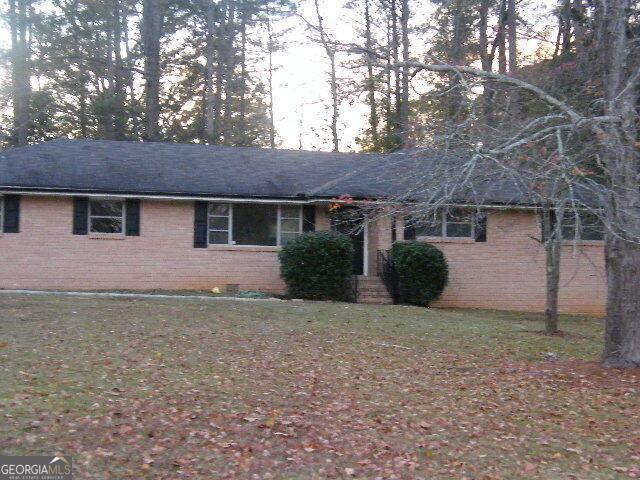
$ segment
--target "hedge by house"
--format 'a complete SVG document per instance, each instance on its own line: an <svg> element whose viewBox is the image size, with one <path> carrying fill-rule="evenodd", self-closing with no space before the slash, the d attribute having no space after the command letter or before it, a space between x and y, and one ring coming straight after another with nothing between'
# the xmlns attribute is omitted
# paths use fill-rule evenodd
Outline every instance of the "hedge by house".
<svg viewBox="0 0 640 480"><path fill-rule="evenodd" d="M411 241L407 242L398 242L393 245L391 254L399 279L399 292L400 302L424 306L429 306L429 304L440 296L448 282L448 266L444 253L434 246L423 242Z"/></svg>
<svg viewBox="0 0 640 480"><path fill-rule="evenodd" d="M324 300L347 301L352 299L353 295L351 283L353 272L353 244L348 236L334 232L311 232L302 235L291 241L282 249L279 255L282 276L287 284L287 292L290 297L314 300Z"/></svg>

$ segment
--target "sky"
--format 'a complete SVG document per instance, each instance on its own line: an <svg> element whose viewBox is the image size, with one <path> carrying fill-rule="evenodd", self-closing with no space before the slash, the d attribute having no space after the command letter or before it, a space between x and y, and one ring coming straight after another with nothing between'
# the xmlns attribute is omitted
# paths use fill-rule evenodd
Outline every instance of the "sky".
<svg viewBox="0 0 640 480"><path fill-rule="evenodd" d="M328 81L329 64L322 47L311 41L303 19L315 24L315 12L312 0L299 0L298 5L298 15L282 20L274 25L274 30L287 30L284 49L273 55L274 65L277 69L274 75L274 117L279 147L284 148L316 150L332 150L331 135L329 128L331 99ZM368 108L363 93L358 98L351 95L341 103L339 123L340 151L354 151L359 149L355 139L366 128ZM348 43L358 40L355 26L361 22L359 12L345 7L346 0L319 0L326 31L340 42ZM550 13L557 0L520 0L522 18L537 32L543 32L547 38L553 38L553 31L544 27L556 23ZM417 30L428 25L435 7L431 0L411 0L410 28ZM544 42L533 39L523 30L518 46L524 50L525 64ZM420 59L428 48L430 34L412 35L412 57ZM355 73L343 66L338 69L340 84L345 86ZM0 48L9 48L9 34L5 24L0 29ZM414 93L429 86L420 82L418 77L414 86ZM341 52L336 56L339 63L348 60L348 54ZM262 55L262 70L267 70L266 56Z"/></svg>
<svg viewBox="0 0 640 480"><path fill-rule="evenodd" d="M329 63L322 47L310 40L302 18L293 17L283 21L280 27L290 29L288 36L289 40L286 50L278 53L273 59L280 68L275 77L274 95L275 119L282 148L300 148L314 150L328 150L332 148L329 124L331 117L331 98L329 84ZM340 151L351 151L359 149L355 139L367 127L367 107L363 93L358 99L350 98L343 102L340 109L339 125ZM334 38L344 43L360 41L353 27L361 22L358 12L344 7L342 1L320 0L321 12L327 32ZM434 9L429 1L415 0L412 4L421 6L411 17L411 26L419 26ZM307 0L300 3L299 14L311 23L316 23L313 2ZM354 73L343 67L338 69L338 76L343 85ZM347 61L350 56L346 53L338 53L337 61Z"/></svg>
<svg viewBox="0 0 640 480"><path fill-rule="evenodd" d="M302 20L294 17L285 21L279 28L290 28L288 48L273 58L280 68L275 76L274 96L275 121L282 147L310 149L330 150L332 145L329 127L331 112L328 108L331 100L328 79L329 64L322 47L310 41ZM339 125L341 151L353 151L358 149L355 139L366 127L368 108L363 94L359 99L351 104L345 103L341 106ZM359 23L358 12L345 8L343 1L319 0L327 31L333 34L335 38L345 43L357 39L352 27ZM537 32L544 32L545 38L554 38L551 30L544 31L546 26L555 24L555 20L550 13L557 0L521 0L522 17ZM428 25L435 8L434 3L429 0L412 0L412 13L409 26L412 30ZM529 62L540 46L547 43L533 38L524 31L518 45L523 51L523 62ZM424 39L414 34L412 38L412 56L420 59L428 49L429 33L424 33ZM312 1L307 0L300 3L299 13L314 24L315 14ZM338 73L343 79L353 74L343 68ZM414 85L414 93L429 86L423 85ZM348 55L344 52L338 59L346 60Z"/></svg>

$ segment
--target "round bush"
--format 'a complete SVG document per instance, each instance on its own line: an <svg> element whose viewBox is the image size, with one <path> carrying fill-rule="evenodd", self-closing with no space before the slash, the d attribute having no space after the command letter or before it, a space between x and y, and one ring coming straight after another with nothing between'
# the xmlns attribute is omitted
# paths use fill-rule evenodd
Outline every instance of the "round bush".
<svg viewBox="0 0 640 480"><path fill-rule="evenodd" d="M347 301L352 299L353 293L351 284L353 273L353 244L348 236L334 232L310 232L302 235L289 242L281 251L279 255L282 275L287 285L288 295L293 298L300 298L314 300L324 300Z"/></svg>
<svg viewBox="0 0 640 480"><path fill-rule="evenodd" d="M444 253L434 246L423 242L412 241L410 242L398 242L393 245L391 254L399 279L399 294L400 302L424 306L428 306L441 295L448 281L448 266Z"/></svg>

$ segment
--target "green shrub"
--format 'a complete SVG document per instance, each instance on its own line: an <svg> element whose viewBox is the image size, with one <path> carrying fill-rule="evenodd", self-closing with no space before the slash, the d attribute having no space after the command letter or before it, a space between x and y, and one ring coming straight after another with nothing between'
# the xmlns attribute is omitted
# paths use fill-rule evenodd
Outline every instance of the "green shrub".
<svg viewBox="0 0 640 480"><path fill-rule="evenodd" d="M293 298L300 298L314 300L324 300L347 301L352 299L353 295L352 287L353 263L353 244L348 236L333 232L312 232L301 235L284 246L279 255L282 275L287 285L288 295Z"/></svg>
<svg viewBox="0 0 640 480"><path fill-rule="evenodd" d="M410 242L398 242L393 245L391 255L399 276L399 292L400 302L424 306L429 306L431 302L437 299L441 294L448 282L448 266L444 254L435 246L422 242L412 241Z"/></svg>

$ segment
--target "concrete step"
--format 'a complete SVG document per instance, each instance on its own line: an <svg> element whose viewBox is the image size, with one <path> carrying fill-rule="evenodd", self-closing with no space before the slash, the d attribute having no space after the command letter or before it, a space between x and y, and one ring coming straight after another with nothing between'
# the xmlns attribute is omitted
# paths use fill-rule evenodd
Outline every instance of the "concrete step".
<svg viewBox="0 0 640 480"><path fill-rule="evenodd" d="M376 295L388 296L389 292L385 289L359 289L358 292L361 295L367 295L371 296Z"/></svg>
<svg viewBox="0 0 640 480"><path fill-rule="evenodd" d="M390 297L386 298L386 297L377 296L373 297L365 296L363 297L359 296L358 301L358 303L369 304L386 304L388 305L393 304L393 299Z"/></svg>
<svg viewBox="0 0 640 480"><path fill-rule="evenodd" d="M381 278L377 276L374 275L370 276L358 276L358 303L375 304L393 304L393 299L387 290Z"/></svg>

